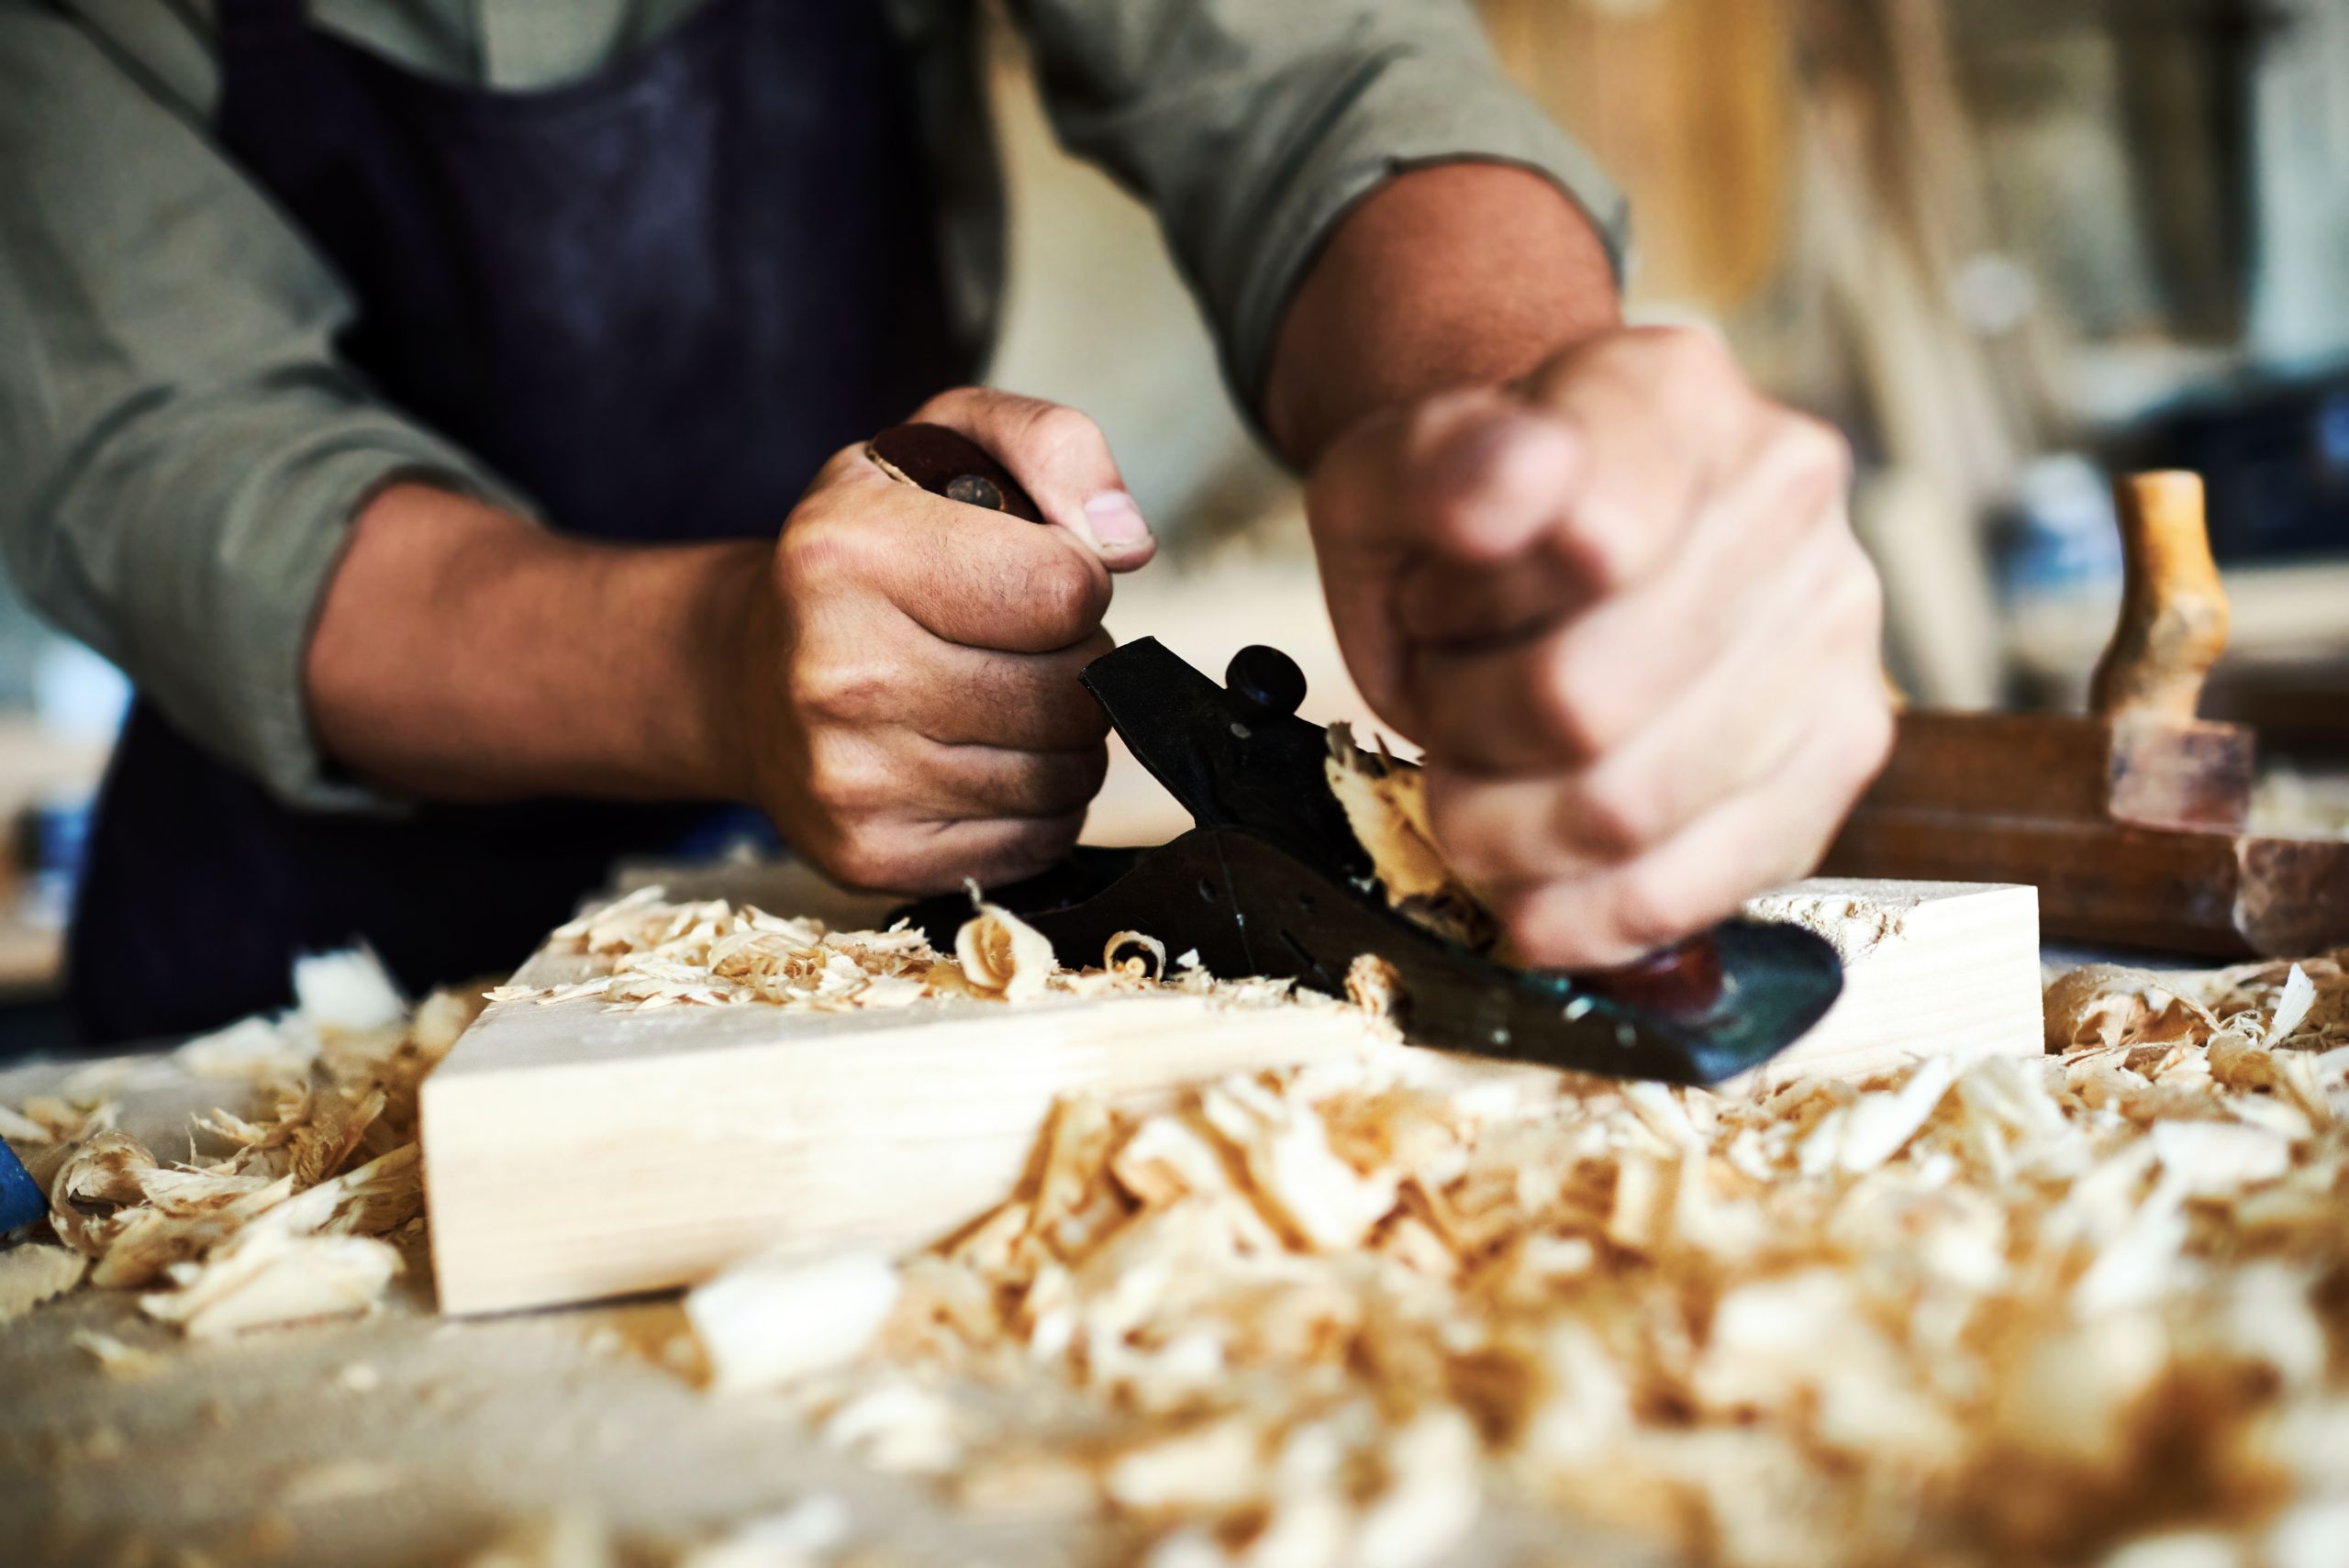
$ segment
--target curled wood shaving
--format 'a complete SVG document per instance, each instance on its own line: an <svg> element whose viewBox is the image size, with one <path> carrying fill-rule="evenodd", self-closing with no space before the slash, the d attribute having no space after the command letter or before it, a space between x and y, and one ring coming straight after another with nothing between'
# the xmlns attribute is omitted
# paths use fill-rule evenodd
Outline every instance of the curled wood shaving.
<svg viewBox="0 0 2349 1568"><path fill-rule="evenodd" d="M1112 935L1105 944L1102 963L1104 972L1122 971L1139 978L1160 978L1167 973L1166 945L1157 939L1141 931L1124 930ZM1142 954L1148 954L1146 964Z"/></svg>
<svg viewBox="0 0 2349 1568"><path fill-rule="evenodd" d="M982 902L972 919L963 924L956 935L956 951L963 973L975 992L1018 1004L1041 996L1057 964L1050 940L1003 907Z"/></svg>
<svg viewBox="0 0 2349 1568"><path fill-rule="evenodd" d="M244 1229L199 1263L178 1263L166 1272L177 1289L141 1297L140 1307L149 1317L177 1325L192 1338L220 1337L251 1329L328 1318L362 1316L372 1311L401 1267L399 1253L388 1244L371 1238L301 1232L273 1221L273 1214Z"/></svg>
<svg viewBox="0 0 2349 1568"><path fill-rule="evenodd" d="M1443 939L1480 951L1491 947L1498 932L1475 891L1453 870L1436 843L1430 822L1423 772L1415 764L1395 758L1382 744L1377 756L1361 751L1348 724L1339 723L1330 727L1325 775L1392 907Z"/></svg>
<svg viewBox="0 0 2349 1568"><path fill-rule="evenodd" d="M29 1241L0 1251L0 1326L4 1326L47 1301L69 1292L80 1283L88 1266L88 1260L79 1252L64 1247Z"/></svg>
<svg viewBox="0 0 2349 1568"><path fill-rule="evenodd" d="M710 1369L714 1387L737 1392L775 1385L849 1360L863 1351L896 1306L901 1290L898 1277L886 1260L873 1254L849 1254L814 1261L758 1259L736 1266L689 1293L685 1307Z"/></svg>

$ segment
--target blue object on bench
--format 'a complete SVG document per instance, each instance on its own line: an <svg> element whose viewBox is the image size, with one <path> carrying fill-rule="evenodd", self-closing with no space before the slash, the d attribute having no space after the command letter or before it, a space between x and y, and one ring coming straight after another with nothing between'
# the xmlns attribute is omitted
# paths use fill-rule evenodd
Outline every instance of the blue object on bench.
<svg viewBox="0 0 2349 1568"><path fill-rule="evenodd" d="M0 1235L29 1225L45 1215L48 1208L46 1198L18 1159L4 1141L0 1141Z"/></svg>

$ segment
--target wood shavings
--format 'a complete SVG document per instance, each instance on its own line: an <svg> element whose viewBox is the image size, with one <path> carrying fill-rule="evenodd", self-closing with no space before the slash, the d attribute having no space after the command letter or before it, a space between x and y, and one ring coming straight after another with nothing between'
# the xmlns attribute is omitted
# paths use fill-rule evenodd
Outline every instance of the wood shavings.
<svg viewBox="0 0 2349 1568"><path fill-rule="evenodd" d="M2290 1040L2312 1010L2317 998L2314 985L2301 966L2296 963L2291 966L2286 982L2276 1002L2264 1037L2268 1044L2277 1044Z"/></svg>
<svg viewBox="0 0 2349 1568"><path fill-rule="evenodd" d="M2349 1268L2340 1203L2349 1189L2349 1049L2326 1031L2345 982L2330 960L2184 976L2094 971L2050 990L2050 1026L2073 1044L2048 1059L1932 1057L1866 1082L1803 1078L1739 1095L1562 1079L1499 1085L1397 1061L1231 1078L1143 1108L1063 1101L1042 1133L1028 1175L985 1219L898 1266L899 1297L859 1361L827 1373L814 1418L840 1446L892 1468L935 1474L955 1497L1074 1508L1082 1490L1149 1538L1143 1560L1164 1568L1450 1561L1497 1496L1548 1507L1676 1560L1728 1565L2072 1562L2142 1549L2129 1521L2159 1518L2256 1562L2281 1501L2310 1507L2349 1492L2349 1463L2314 1457L2349 1440L2337 1284ZM955 1389L1042 1375L1104 1424L1066 1429Z"/></svg>
<svg viewBox="0 0 2349 1568"><path fill-rule="evenodd" d="M295 1509L340 1503L395 1493L402 1488L406 1479L396 1466L377 1461L352 1457L323 1461L298 1470L288 1478L279 1491L277 1501L284 1507Z"/></svg>
<svg viewBox="0 0 2349 1568"><path fill-rule="evenodd" d="M1395 1018L1405 1000L1400 976L1394 965L1375 953L1366 952L1357 955L1349 966L1343 983L1345 997L1351 1004L1377 1018Z"/></svg>
<svg viewBox="0 0 2349 1568"><path fill-rule="evenodd" d="M59 1239L89 1257L100 1257L128 1225L126 1210L145 1201L142 1175L157 1164L145 1147L125 1133L106 1130L70 1150L50 1180L51 1225Z"/></svg>
<svg viewBox="0 0 2349 1568"><path fill-rule="evenodd" d="M174 1054L177 1061L198 1077L246 1082L265 1087L304 1082L317 1056L319 1042L316 1033L297 1018L286 1020L250 1017L217 1031L188 1040Z"/></svg>
<svg viewBox="0 0 2349 1568"><path fill-rule="evenodd" d="M371 1310L401 1266L396 1250L376 1238L410 1227L422 1212L422 1187L416 1132L416 1090L480 1008L475 999L445 994L427 1000L412 1019L371 955L359 952L305 958L295 980L305 1010L273 1020L251 1020L190 1043L192 1070L250 1084L264 1103L242 1115L222 1107L198 1121L199 1130L228 1146L226 1155L167 1163L112 1126L113 1108L35 1100L17 1114L50 1137L50 1229L90 1262L86 1277L96 1287L149 1289L141 1310L195 1337Z"/></svg>
<svg viewBox="0 0 2349 1568"><path fill-rule="evenodd" d="M373 952L362 947L326 953L300 956L293 963L292 979L299 1015L318 1030L360 1033L396 1028L405 1023L410 1010L404 996Z"/></svg>
<svg viewBox="0 0 2349 1568"><path fill-rule="evenodd" d="M1102 963L1103 971L1122 971L1139 978L1161 978L1167 973L1167 955L1164 942L1140 931L1125 930L1113 934L1105 944ZM1141 953L1149 955L1146 967L1130 967L1142 964ZM1130 949L1141 949L1141 953L1130 952Z"/></svg>
<svg viewBox="0 0 2349 1568"><path fill-rule="evenodd" d="M840 1498L818 1494L778 1512L752 1518L732 1529L720 1538L692 1547L675 1560L674 1568L811 1568L831 1561L851 1537L851 1515Z"/></svg>
<svg viewBox="0 0 2349 1568"><path fill-rule="evenodd" d="M901 1295L898 1277L886 1260L872 1254L847 1254L817 1261L754 1260L733 1268L687 1295L685 1307L718 1388L735 1393L776 1385L844 1362L862 1352L887 1318Z"/></svg>
<svg viewBox="0 0 2349 1568"><path fill-rule="evenodd" d="M974 917L960 928L952 956L933 951L921 932L903 926L885 931L833 931L812 918L787 918L722 901L673 905L651 886L558 929L550 949L590 957L604 972L585 979L548 986L504 985L484 994L487 1004L554 1006L593 1000L616 1010L753 1005L841 1012L907 1006L952 997L1027 1005L1052 995L1095 996L1165 988L1207 995L1240 1006L1289 1001L1294 983L1264 979L1218 980L1197 968L1196 953L1185 953L1169 966L1163 943L1143 931L1119 932L1107 945L1101 968L1074 971L1059 965L1048 939L1008 910L974 901Z"/></svg>
<svg viewBox="0 0 2349 1568"><path fill-rule="evenodd" d="M1492 946L1497 929L1475 892L1450 866L1436 843L1429 820L1424 775L1418 766L1393 757L1382 744L1376 757L1359 749L1349 724L1331 724L1325 775L1392 906L1436 935L1480 951Z"/></svg>
<svg viewBox="0 0 2349 1568"><path fill-rule="evenodd" d="M36 1242L27 1242L0 1251L0 1325L6 1325L40 1305L70 1291L80 1283L88 1267L88 1258L69 1248Z"/></svg>
<svg viewBox="0 0 2349 1568"><path fill-rule="evenodd" d="M1004 908L980 903L974 917L957 931L956 950L963 973L976 992L1015 1003L1029 1001L1041 995L1057 965L1050 940Z"/></svg>
<svg viewBox="0 0 2349 1568"><path fill-rule="evenodd" d="M612 1568L618 1559L608 1529L597 1517L583 1509L572 1508L537 1518L519 1521L504 1528L495 1538L465 1559L462 1568Z"/></svg>
<svg viewBox="0 0 2349 1568"><path fill-rule="evenodd" d="M295 1232L270 1215L241 1230L200 1263L176 1263L166 1273L176 1290L142 1296L139 1307L150 1317L177 1325L192 1338L221 1337L257 1328L369 1313L402 1267L398 1252L384 1242L367 1237Z"/></svg>

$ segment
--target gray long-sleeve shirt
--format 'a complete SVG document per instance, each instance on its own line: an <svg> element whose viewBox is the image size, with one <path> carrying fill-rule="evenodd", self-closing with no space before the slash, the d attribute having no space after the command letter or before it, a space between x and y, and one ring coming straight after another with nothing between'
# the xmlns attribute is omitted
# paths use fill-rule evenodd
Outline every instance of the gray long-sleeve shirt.
<svg viewBox="0 0 2349 1568"><path fill-rule="evenodd" d="M373 800L323 767L304 710L301 665L317 608L356 510L393 477L421 475L529 511L531 503L461 448L377 399L335 351L355 305L343 283L217 144L210 129L218 84L208 0L0 0L0 540L10 571L38 608L122 666L167 717L290 800L326 809ZM1585 154L1502 80L1460 0L1015 0L1059 135L1150 202L1209 319L1235 395L1254 406L1284 306L1323 236L1350 205L1400 166L1456 159L1506 160L1546 172L1580 203L1620 251L1622 204ZM313 0L314 22L429 75L516 90L571 80L665 35L704 0ZM974 341L990 332L1001 275L1002 203L975 61L972 0L867 0L885 5L907 43L941 192L954 308Z"/></svg>

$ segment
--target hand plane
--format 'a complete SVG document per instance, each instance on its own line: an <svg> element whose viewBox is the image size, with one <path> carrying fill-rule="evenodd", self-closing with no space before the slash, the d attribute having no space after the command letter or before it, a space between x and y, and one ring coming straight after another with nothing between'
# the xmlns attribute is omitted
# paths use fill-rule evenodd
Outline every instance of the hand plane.
<svg viewBox="0 0 2349 1568"><path fill-rule="evenodd" d="M1515 968L1434 935L1391 907L1326 775L1328 732L1296 716L1307 694L1301 671L1286 655L1265 646L1241 649L1219 684L1147 637L1092 662L1080 677L1137 759L1191 813L1195 828L1162 846L1138 850L1085 849L1041 875L985 893L1047 936L1064 964L1095 965L1119 932L1147 932L1216 975L1287 978L1338 995L1357 956L1374 953L1394 971L1397 1021L1415 1043L1592 1073L1691 1084L1715 1083L1757 1065L1797 1040L1824 1015L1842 989L1841 965L1828 942L1798 926L1731 920L1656 964L1595 977ZM1034 514L1014 482L974 447L957 454L933 427L909 440L898 429L874 439L874 455L900 478L1019 516ZM902 910L938 944L948 947L971 909L967 896L952 894Z"/></svg>

